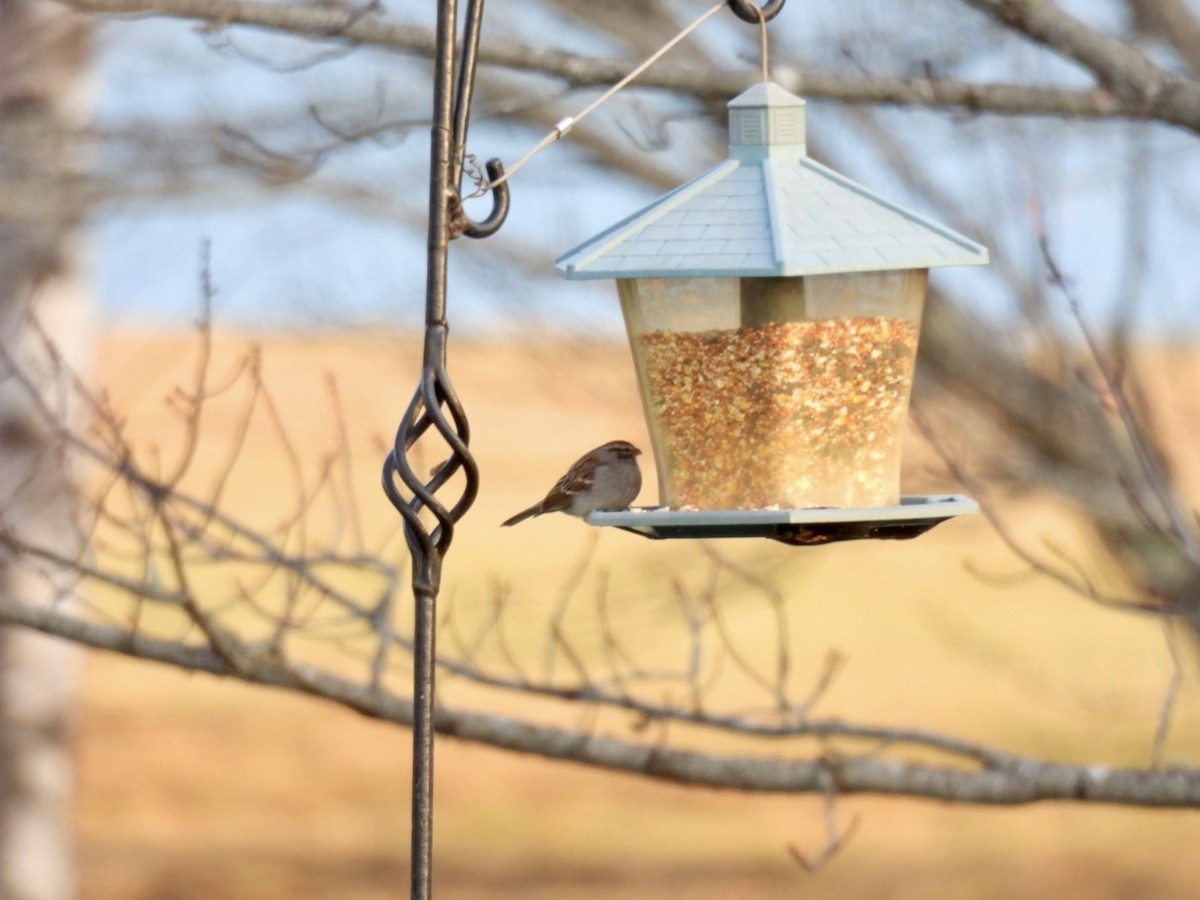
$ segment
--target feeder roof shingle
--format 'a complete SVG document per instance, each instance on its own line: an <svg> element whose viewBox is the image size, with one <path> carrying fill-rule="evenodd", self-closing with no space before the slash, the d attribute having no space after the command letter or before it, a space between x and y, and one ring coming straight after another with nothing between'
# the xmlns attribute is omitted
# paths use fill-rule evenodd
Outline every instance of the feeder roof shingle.
<svg viewBox="0 0 1200 900"><path fill-rule="evenodd" d="M730 102L730 158L558 258L556 266L568 279L715 276L784 276L987 264L987 249L950 229L885 199L805 156L804 102L773 83L759 83Z"/></svg>

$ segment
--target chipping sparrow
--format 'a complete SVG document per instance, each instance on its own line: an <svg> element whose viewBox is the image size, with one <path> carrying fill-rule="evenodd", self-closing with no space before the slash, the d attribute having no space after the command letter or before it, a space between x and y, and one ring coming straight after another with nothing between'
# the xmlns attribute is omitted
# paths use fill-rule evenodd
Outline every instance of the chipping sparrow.
<svg viewBox="0 0 1200 900"><path fill-rule="evenodd" d="M553 487L543 500L503 522L502 527L514 525L528 518L550 512L561 511L573 516L582 517L592 511L624 509L633 502L640 490L642 481L639 467L636 458L642 451L626 441L619 440L610 442L581 457Z"/></svg>

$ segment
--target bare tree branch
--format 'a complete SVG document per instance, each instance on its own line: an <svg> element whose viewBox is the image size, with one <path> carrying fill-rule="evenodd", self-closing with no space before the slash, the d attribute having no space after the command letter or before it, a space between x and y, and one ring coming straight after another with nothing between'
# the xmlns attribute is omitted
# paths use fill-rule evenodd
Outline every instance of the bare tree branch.
<svg viewBox="0 0 1200 900"><path fill-rule="evenodd" d="M1154 117L1180 125L1190 119L1194 122L1200 103L1200 85L1194 79L1165 69L1134 47L1091 26L1061 10L1052 0L961 0L967 4L987 14L1004 27L1015 30L1079 63L1092 72L1103 87L1135 108L1157 110Z"/></svg>
<svg viewBox="0 0 1200 900"><path fill-rule="evenodd" d="M712 754L643 744L539 725L503 716L443 708L434 715L438 733L504 749L597 766L683 784L751 792L782 793L909 795L962 803L1010 805L1052 800L1157 807L1200 808L1200 770L1153 771L1101 766L1072 766L1004 755L1005 765L981 769L928 765L856 756L829 755L819 759L791 759ZM409 727L412 721L412 701L241 646L235 666L212 647L185 646L165 639L131 636L119 628L81 621L56 609L30 607L8 597L1 597L0 614L6 620L93 647L194 670L307 693L333 701L373 717Z"/></svg>
<svg viewBox="0 0 1200 900"><path fill-rule="evenodd" d="M1127 0L1137 31L1149 37L1162 41L1174 49L1193 76L1200 75L1200 20L1193 8L1189 8L1187 0Z"/></svg>
<svg viewBox="0 0 1200 900"><path fill-rule="evenodd" d="M1060 13L1030 13L1021 2L1011 6L1006 0L965 0L1035 37L1092 65L1109 90L1072 90L1046 85L956 83L934 78L912 79L788 71L777 65L776 78L785 88L812 98L857 103L930 107L1007 115L1043 115L1076 118L1119 118L1152 119L1200 133L1200 83L1161 70L1135 51L1121 52ZM173 16L212 23L216 27L244 25L320 39L396 48L430 56L435 41L431 30L383 20L339 7L286 5L247 0L68 0L73 9L100 14ZM537 72L559 78L578 88L617 82L632 67L632 62L591 57L491 38L480 49L481 62L516 70ZM667 61L652 68L635 83L640 87L688 92L700 98L724 100L743 90L754 76L745 69L716 72ZM1050 4L1031 4L1039 10Z"/></svg>

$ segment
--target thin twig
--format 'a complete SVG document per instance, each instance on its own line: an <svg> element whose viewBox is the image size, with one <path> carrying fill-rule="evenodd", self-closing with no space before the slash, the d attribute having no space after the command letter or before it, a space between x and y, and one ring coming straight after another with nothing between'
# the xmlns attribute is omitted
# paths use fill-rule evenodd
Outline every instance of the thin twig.
<svg viewBox="0 0 1200 900"><path fill-rule="evenodd" d="M1183 661L1178 645L1173 623L1169 617L1164 616L1162 620L1163 635L1169 654L1172 667L1157 721L1151 757L1151 769L1160 770L1164 767L1166 746L1176 705L1183 685L1184 675Z"/></svg>

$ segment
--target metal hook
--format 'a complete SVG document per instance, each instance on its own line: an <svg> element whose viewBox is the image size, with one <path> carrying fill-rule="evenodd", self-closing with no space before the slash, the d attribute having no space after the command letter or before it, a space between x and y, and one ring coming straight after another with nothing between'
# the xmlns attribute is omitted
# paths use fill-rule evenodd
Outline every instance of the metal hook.
<svg viewBox="0 0 1200 900"><path fill-rule="evenodd" d="M465 225L462 233L471 238L483 238L494 234L504 223L510 207L510 195L507 181L496 183L504 174L504 167L502 162L497 158L488 161L485 166L489 184L494 185L490 189L493 201L492 209L488 217L481 222L473 221L463 213Z"/></svg>
<svg viewBox="0 0 1200 900"><path fill-rule="evenodd" d="M786 0L769 0L759 6L749 0L727 0L728 7L743 21L753 24L759 24L761 14L761 21L770 21L781 11Z"/></svg>
<svg viewBox="0 0 1200 900"><path fill-rule="evenodd" d="M483 10L484 0L469 0L466 17L456 86L453 116L453 141L452 160L455 172L460 173L466 156L466 144ZM495 233L503 225L509 209L509 191L506 181L492 188L493 204L491 213L481 223L470 220L460 208L455 214L459 226L454 233L474 238L483 238ZM492 159L485 166L489 182L494 183L505 172L499 159ZM461 173L456 178L461 180Z"/></svg>

